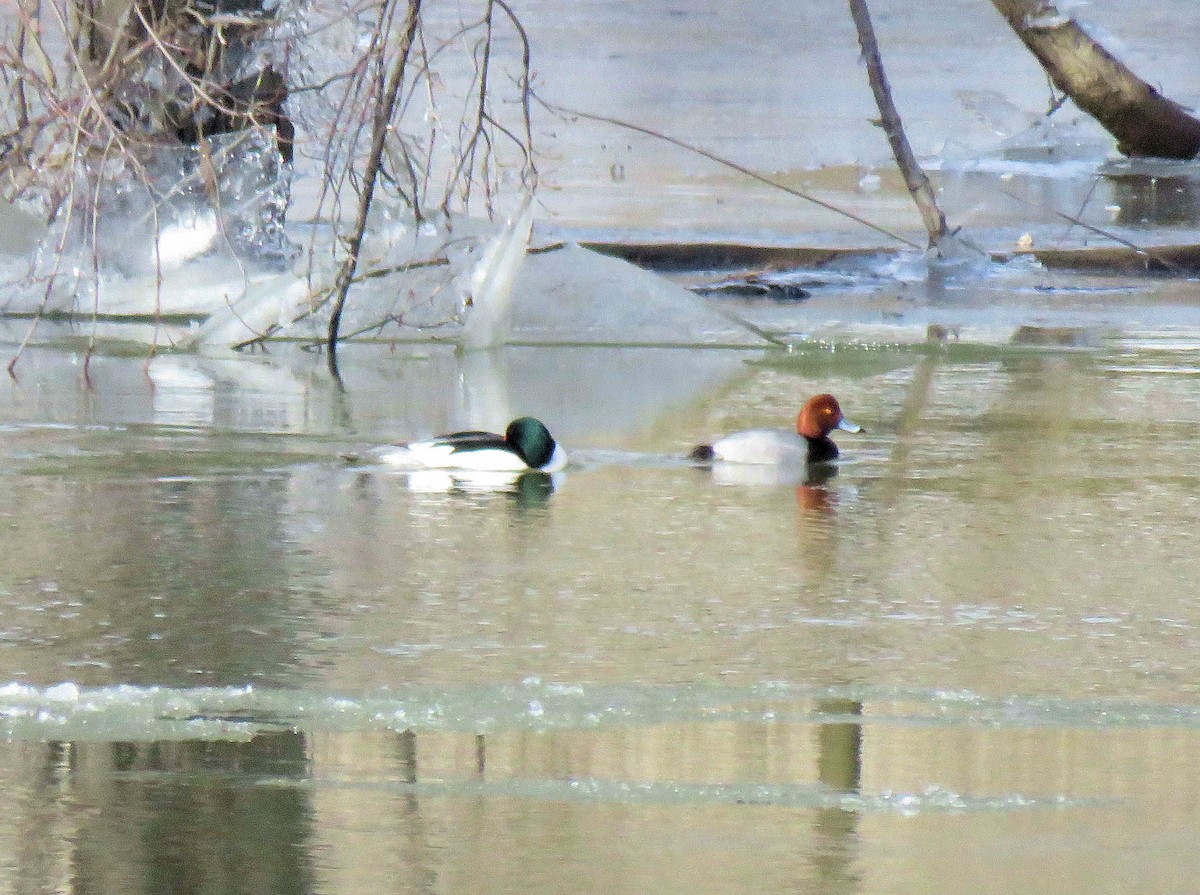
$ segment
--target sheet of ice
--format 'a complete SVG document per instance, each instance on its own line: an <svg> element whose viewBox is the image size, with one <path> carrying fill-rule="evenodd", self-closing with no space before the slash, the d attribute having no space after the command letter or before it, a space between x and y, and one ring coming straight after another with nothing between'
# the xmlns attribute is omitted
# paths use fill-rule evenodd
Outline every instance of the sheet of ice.
<svg viewBox="0 0 1200 895"><path fill-rule="evenodd" d="M403 268L353 287L342 324L343 337L363 333L390 339L431 339L478 347L499 344L509 332L513 341L525 343L757 345L763 339L713 310L691 291L628 263L572 244L524 256L528 217L523 214L494 235L489 247L465 256L479 259L472 270L457 271L457 264ZM187 348L228 347L279 327L277 335L319 338L324 331L328 308L298 317L308 304L308 287L303 280L278 277L255 284L241 298L218 309L182 346ZM472 293L483 298L464 308L463 283L470 277ZM480 313L478 325L471 322Z"/></svg>
<svg viewBox="0 0 1200 895"><path fill-rule="evenodd" d="M187 336L180 344L181 349L192 350L206 345L231 346L272 333L278 328L288 326L302 314L310 302L310 291L307 281L290 273L285 273L265 277L247 287L239 297L229 299L221 306L214 308L206 321Z"/></svg>
<svg viewBox="0 0 1200 895"><path fill-rule="evenodd" d="M705 300L662 277L615 258L570 244L558 249L531 256L517 277L513 310L513 339L522 342L543 343L570 342L612 344L697 344L743 346L764 344L762 338L712 309Z"/></svg>
<svg viewBox="0 0 1200 895"><path fill-rule="evenodd" d="M70 680L43 687L13 681L0 685L0 731L11 740L119 740L244 739L262 730L291 727L307 731L393 730L491 732L507 730L593 730L639 724L724 724L769 710L801 719L829 722L821 703L832 691L771 682L749 686L722 686L708 683L653 686L639 684L577 685L528 678L517 683L435 690L414 687L342 695L306 690L246 686L181 688L125 685L82 687ZM1200 713L1192 706L1149 704L1143 701L988 698L971 692L862 688L890 720L924 725L987 724L1022 730L1065 725L1096 729L1126 729L1154 725L1193 730L1200 721ZM405 643L380 650L400 655L413 648Z"/></svg>

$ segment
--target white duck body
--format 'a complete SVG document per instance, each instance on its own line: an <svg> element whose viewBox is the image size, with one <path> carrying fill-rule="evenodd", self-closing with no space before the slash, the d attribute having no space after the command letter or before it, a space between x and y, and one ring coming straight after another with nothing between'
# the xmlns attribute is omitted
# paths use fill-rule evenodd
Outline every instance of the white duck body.
<svg viewBox="0 0 1200 895"><path fill-rule="evenodd" d="M715 441L712 445L713 460L732 463L782 465L805 465L809 459L809 441L795 432L783 429L759 428L740 431Z"/></svg>

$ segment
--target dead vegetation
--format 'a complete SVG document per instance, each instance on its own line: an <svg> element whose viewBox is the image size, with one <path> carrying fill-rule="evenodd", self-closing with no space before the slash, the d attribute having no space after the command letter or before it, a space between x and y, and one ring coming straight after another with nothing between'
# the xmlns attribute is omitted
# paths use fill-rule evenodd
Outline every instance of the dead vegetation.
<svg viewBox="0 0 1200 895"><path fill-rule="evenodd" d="M529 46L521 23L505 0L465 3L431 21L417 0L20 0L0 42L0 82L13 101L0 111L0 197L40 216L54 229L34 276L45 288L41 311L53 307L51 296L65 268L78 278L69 285L75 312L87 313L86 295L97 310L105 272L132 273L124 256L144 225L151 275L161 278L172 259L163 255L158 237L172 224L194 224L198 208L215 219L216 241L238 262L300 258L308 264L314 306L335 301L339 310L362 267L359 251L368 216L376 205L405 209L414 227L431 211L491 214L500 190L532 190L536 178L529 115ZM298 247L287 242L283 230L293 170L304 170L319 186L311 191L303 215L330 230ZM124 216L136 223L112 233L112 219ZM321 272L337 272L332 288L320 285ZM441 67L455 67L455 78L441 78ZM329 342L336 342L336 313Z"/></svg>

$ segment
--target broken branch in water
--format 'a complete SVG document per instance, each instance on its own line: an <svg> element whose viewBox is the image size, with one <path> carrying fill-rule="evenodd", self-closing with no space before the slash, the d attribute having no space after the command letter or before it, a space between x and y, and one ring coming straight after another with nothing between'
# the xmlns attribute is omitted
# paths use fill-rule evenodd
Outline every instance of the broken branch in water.
<svg viewBox="0 0 1200 895"><path fill-rule="evenodd" d="M850 11L856 26L859 42L867 69L868 77L881 117L879 123L885 132L899 168L928 233L929 248L936 248L948 234L945 217L938 205L928 178L916 160L903 128L902 122L892 99L875 36L866 0L849 0Z"/></svg>

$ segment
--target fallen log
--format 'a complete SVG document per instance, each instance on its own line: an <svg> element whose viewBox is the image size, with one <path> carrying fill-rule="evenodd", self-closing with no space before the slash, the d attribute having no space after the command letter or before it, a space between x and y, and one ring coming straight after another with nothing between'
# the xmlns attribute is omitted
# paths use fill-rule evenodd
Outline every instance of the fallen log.
<svg viewBox="0 0 1200 895"><path fill-rule="evenodd" d="M1140 78L1086 33L1072 17L1060 13L1053 4L1044 0L992 0L993 6L1001 13L1017 35L1040 62L1056 87L1071 98L1078 107L1092 116L1118 140L1118 151L1127 156L1190 159L1200 154L1200 121Z"/></svg>

